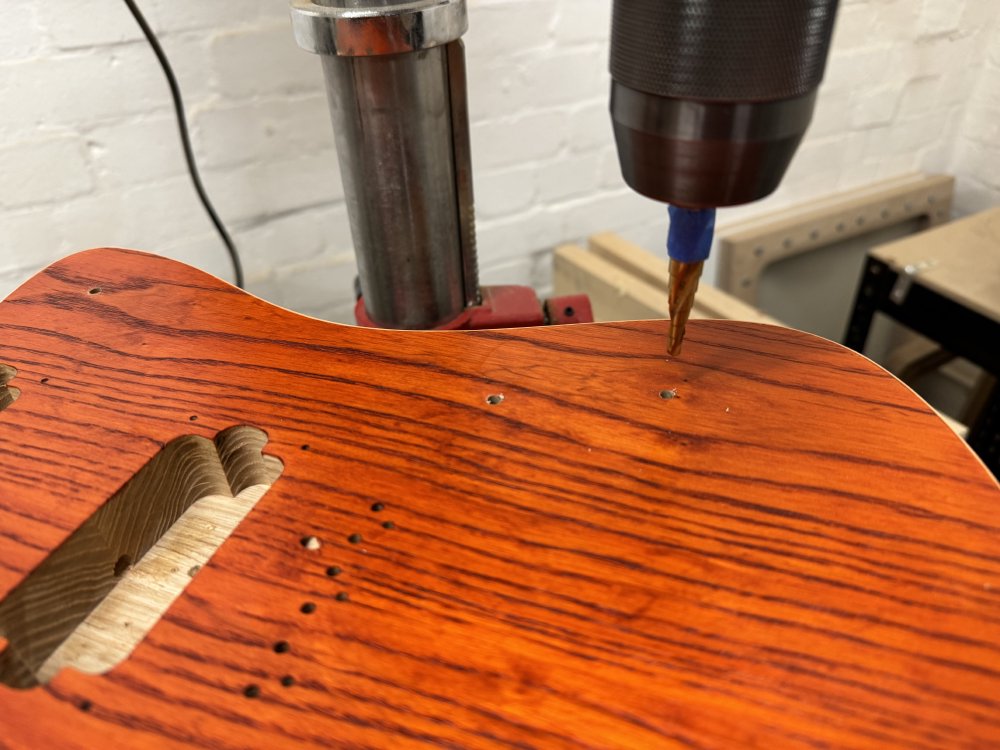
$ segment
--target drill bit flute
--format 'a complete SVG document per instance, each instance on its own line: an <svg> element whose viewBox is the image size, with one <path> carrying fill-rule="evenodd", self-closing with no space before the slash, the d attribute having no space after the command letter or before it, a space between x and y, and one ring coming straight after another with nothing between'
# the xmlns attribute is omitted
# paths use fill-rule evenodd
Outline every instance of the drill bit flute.
<svg viewBox="0 0 1000 750"><path fill-rule="evenodd" d="M686 327L693 305L704 262L708 258L712 243L715 221L715 209L688 209L671 205L669 209L670 220L667 247L670 260L669 311L670 317L668 337L668 351L671 356L680 353Z"/></svg>

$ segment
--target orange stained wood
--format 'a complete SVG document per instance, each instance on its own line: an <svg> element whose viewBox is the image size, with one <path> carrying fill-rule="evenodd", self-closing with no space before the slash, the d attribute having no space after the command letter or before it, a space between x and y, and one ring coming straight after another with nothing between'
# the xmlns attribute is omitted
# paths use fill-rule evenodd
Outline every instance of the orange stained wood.
<svg viewBox="0 0 1000 750"><path fill-rule="evenodd" d="M500 331L436 333L365 330L333 325L280 310L184 265L140 253L102 249L72 256L42 272L0 305L0 363L17 371L7 386L21 392L0 414L0 599L5 596L172 440L248 425L267 433L266 452L285 464L281 476L128 659L102 676L64 670L45 685L19 690L0 684L0 746L7 748L669 748L986 748L1000 745L1000 490L981 464L917 396L887 373L852 351L806 334L756 324L693 321L680 359L664 359L666 322L654 321Z"/></svg>

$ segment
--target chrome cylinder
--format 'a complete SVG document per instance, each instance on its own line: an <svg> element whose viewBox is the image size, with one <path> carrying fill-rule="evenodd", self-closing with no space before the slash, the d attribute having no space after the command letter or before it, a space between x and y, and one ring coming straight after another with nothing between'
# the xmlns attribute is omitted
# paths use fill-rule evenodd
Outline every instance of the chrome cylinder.
<svg viewBox="0 0 1000 750"><path fill-rule="evenodd" d="M373 322L388 328L431 328L449 321L478 299L464 58L460 37L467 27L465 0L293 0L291 8L296 41L306 49L321 55L366 312Z"/></svg>

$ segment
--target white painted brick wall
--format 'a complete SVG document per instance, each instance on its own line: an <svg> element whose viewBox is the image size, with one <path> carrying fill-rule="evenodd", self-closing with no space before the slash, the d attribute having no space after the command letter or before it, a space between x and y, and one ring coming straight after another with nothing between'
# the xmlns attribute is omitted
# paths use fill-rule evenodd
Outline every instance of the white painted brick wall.
<svg viewBox="0 0 1000 750"><path fill-rule="evenodd" d="M0 295L63 254L95 245L122 245L160 252L228 278L227 259L186 178L165 83L149 49L120 0L79 0L71 4L5 0L0 25ZM139 0L174 64L184 93L204 180L243 253L252 291L279 304L330 319L351 320L354 266L350 234L318 60L295 47L283 0ZM607 111L609 0L471 0L467 48L481 267L484 283L531 283L543 291L550 285L551 246L607 228L652 248L663 246L664 207L630 193L620 180ZM995 0L843 0L831 59L812 127L780 191L761 204L722 211L720 224L803 199L916 169L957 173L960 213L1000 203L1000 37Z"/></svg>

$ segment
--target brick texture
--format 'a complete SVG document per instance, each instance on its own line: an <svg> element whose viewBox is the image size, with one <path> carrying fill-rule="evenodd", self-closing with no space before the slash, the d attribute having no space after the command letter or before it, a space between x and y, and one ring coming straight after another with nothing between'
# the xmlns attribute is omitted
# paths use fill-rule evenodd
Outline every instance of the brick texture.
<svg viewBox="0 0 1000 750"><path fill-rule="evenodd" d="M49 262L67 253L94 245L125 245L170 255L228 279L230 272L224 251L187 183L167 88L152 53L119 0L85 0L70 4L6 0L0 45L0 297ZM294 46L284 0L139 0L178 72L206 185L243 252L250 290L283 306L335 320L350 321L355 268L348 221L318 60ZM620 180L607 111L609 0L470 0L470 30L466 36L481 269L484 283L530 283L543 292L550 284L551 247L599 230L612 229L650 248L662 247L666 227L664 207L630 193ZM918 169L954 172L958 178L958 213L972 212L1000 202L1000 27L995 0L842 0L831 58L812 127L781 189L760 204L721 211L720 224L829 192Z"/></svg>

